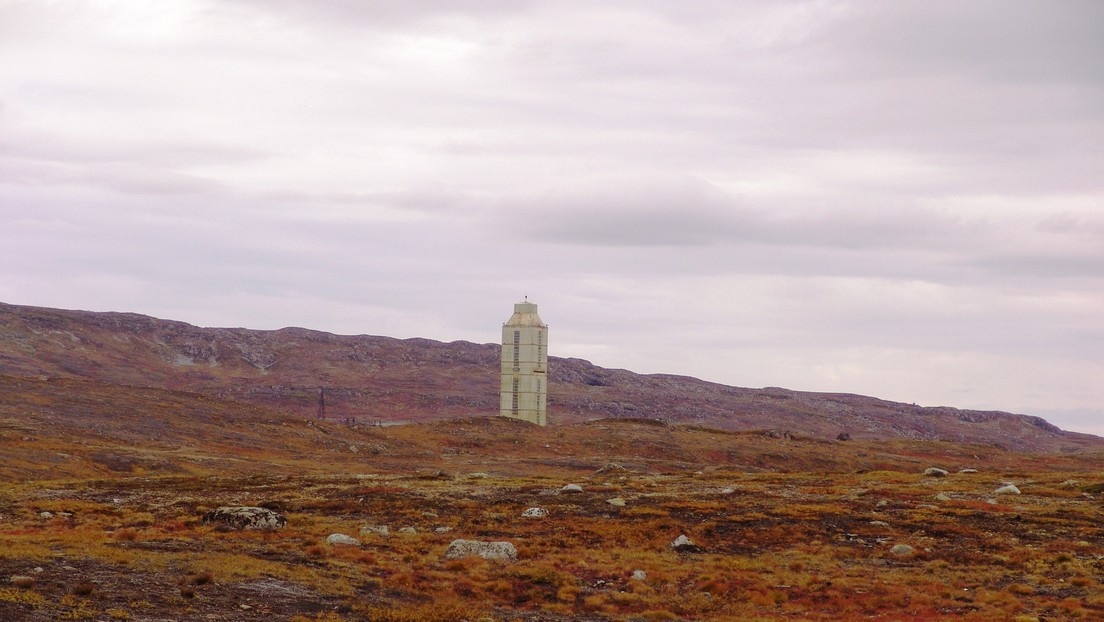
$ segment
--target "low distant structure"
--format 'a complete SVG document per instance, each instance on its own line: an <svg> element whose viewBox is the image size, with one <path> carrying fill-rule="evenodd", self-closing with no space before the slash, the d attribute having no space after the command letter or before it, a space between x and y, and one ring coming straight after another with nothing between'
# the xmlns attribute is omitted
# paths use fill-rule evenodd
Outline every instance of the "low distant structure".
<svg viewBox="0 0 1104 622"><path fill-rule="evenodd" d="M536 304L530 303L527 299L514 305L514 313L502 327L500 415L529 422L542 426L546 426L547 402L547 357L548 327L539 317Z"/></svg>

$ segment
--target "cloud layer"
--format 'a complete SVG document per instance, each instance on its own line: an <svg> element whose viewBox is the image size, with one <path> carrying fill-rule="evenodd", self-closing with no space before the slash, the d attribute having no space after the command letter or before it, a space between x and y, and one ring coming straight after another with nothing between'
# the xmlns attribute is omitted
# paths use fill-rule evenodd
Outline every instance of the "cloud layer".
<svg viewBox="0 0 1104 622"><path fill-rule="evenodd" d="M305 0L45 3L15 0L0 5L0 226L0 300L22 304L140 312L207 325L304 326L338 332L493 341L513 302L525 294L540 304L560 354L644 372L684 373L728 384L855 392L899 400L1041 414L1067 428L1104 433L1104 327L1104 38L1104 8L1097 2L697 2L309 2Z"/></svg>

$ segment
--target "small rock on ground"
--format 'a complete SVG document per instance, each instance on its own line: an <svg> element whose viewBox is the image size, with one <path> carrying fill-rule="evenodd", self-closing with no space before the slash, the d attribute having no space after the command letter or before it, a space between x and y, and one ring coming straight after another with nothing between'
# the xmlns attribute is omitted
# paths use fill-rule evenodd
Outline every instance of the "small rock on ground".
<svg viewBox="0 0 1104 622"><path fill-rule="evenodd" d="M670 547L676 551L681 552L699 552L702 550L700 546L696 545L693 541L684 534L682 534L671 543Z"/></svg>

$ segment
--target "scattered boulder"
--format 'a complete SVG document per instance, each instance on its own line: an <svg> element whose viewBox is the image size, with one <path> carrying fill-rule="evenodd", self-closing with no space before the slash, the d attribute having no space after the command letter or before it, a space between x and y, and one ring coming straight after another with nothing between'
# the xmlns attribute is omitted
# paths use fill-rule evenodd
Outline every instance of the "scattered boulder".
<svg viewBox="0 0 1104 622"><path fill-rule="evenodd" d="M378 535L383 537L387 537L391 534L388 525L366 525L360 529L360 536L373 535Z"/></svg>
<svg viewBox="0 0 1104 622"><path fill-rule="evenodd" d="M335 533L328 536L326 540L327 544L334 545L342 545L357 546L361 545L360 541L347 535L339 533Z"/></svg>
<svg viewBox="0 0 1104 622"><path fill-rule="evenodd" d="M398 532L404 534L413 534L417 533L416 529L413 527L409 526L398 529Z"/></svg>
<svg viewBox="0 0 1104 622"><path fill-rule="evenodd" d="M426 511L421 515L425 518L430 519L434 519L438 518L438 514L434 512L430 511Z"/></svg>
<svg viewBox="0 0 1104 622"><path fill-rule="evenodd" d="M1080 482L1076 480L1070 479L1059 484L1059 487L1065 489L1074 489L1080 487Z"/></svg>
<svg viewBox="0 0 1104 622"><path fill-rule="evenodd" d="M517 551L515 546L511 543L503 541L489 542L473 540L455 539L448 547L445 552L445 558L451 560L477 556L488 560L512 562L517 561Z"/></svg>
<svg viewBox="0 0 1104 622"><path fill-rule="evenodd" d="M910 556L914 554L915 550L912 546L905 544L898 544L891 547L890 553L896 556L901 557L905 557Z"/></svg>
<svg viewBox="0 0 1104 622"><path fill-rule="evenodd" d="M39 514L39 518L46 520L46 519L50 519L54 517L53 513L48 511L44 511Z"/></svg>
<svg viewBox="0 0 1104 622"><path fill-rule="evenodd" d="M626 504L626 500L620 497L615 497L606 500L606 504L607 503L616 507L624 507Z"/></svg>
<svg viewBox="0 0 1104 622"><path fill-rule="evenodd" d="M840 441L850 441L851 437L849 433L847 432L842 432L837 435L837 440Z"/></svg>
<svg viewBox="0 0 1104 622"><path fill-rule="evenodd" d="M924 472L924 476L935 477L946 477L949 473L947 470L935 467L928 467Z"/></svg>
<svg viewBox="0 0 1104 622"><path fill-rule="evenodd" d="M959 471L960 474L974 474L978 473L978 470L973 468L965 468L960 470Z"/></svg>
<svg viewBox="0 0 1104 622"><path fill-rule="evenodd" d="M272 510L260 507L242 506L222 506L204 514L201 523L205 525L220 525L239 530L274 530L286 527L287 522L286 517Z"/></svg>
<svg viewBox="0 0 1104 622"><path fill-rule="evenodd" d="M33 586L36 581L33 577L24 575L14 575L10 577L10 584L18 588L27 589Z"/></svg>
<svg viewBox="0 0 1104 622"><path fill-rule="evenodd" d="M474 472L468 474L467 477L469 479L486 479L488 476L488 474L484 472Z"/></svg>
<svg viewBox="0 0 1104 622"><path fill-rule="evenodd" d="M1018 495L1022 493L1019 488L1013 484L1009 483L995 490L993 494L1014 494Z"/></svg>
<svg viewBox="0 0 1104 622"><path fill-rule="evenodd" d="M643 570L634 570L631 576L631 580L641 581L645 581L647 578L647 573Z"/></svg>
<svg viewBox="0 0 1104 622"><path fill-rule="evenodd" d="M872 526L883 527L889 527L889 523L879 520L875 520L868 523Z"/></svg>
<svg viewBox="0 0 1104 622"><path fill-rule="evenodd" d="M538 507L530 507L524 511L521 515L522 517L531 518L543 518L548 516L548 512L546 509Z"/></svg>
<svg viewBox="0 0 1104 622"><path fill-rule="evenodd" d="M583 492L583 488L580 485L572 483L573 484L568 484L562 487L560 490L561 493L579 493Z"/></svg>
<svg viewBox="0 0 1104 622"><path fill-rule="evenodd" d="M934 496L935 499L942 502L950 501L953 499L945 493L941 492Z"/></svg>
<svg viewBox="0 0 1104 622"><path fill-rule="evenodd" d="M447 533L453 530L451 529L453 528L446 526L439 526L434 529L434 532L440 534Z"/></svg>
<svg viewBox="0 0 1104 622"><path fill-rule="evenodd" d="M734 493L735 491L734 489L730 487L726 487L720 491L720 494L725 495L730 495Z"/></svg>
<svg viewBox="0 0 1104 622"><path fill-rule="evenodd" d="M684 534L682 534L675 539L670 545L672 549L678 552L701 552L702 548L694 543L689 537Z"/></svg>
<svg viewBox="0 0 1104 622"><path fill-rule="evenodd" d="M627 469L621 465L616 463L610 463L606 464L595 472L596 475L602 474L613 473L623 473L627 471Z"/></svg>

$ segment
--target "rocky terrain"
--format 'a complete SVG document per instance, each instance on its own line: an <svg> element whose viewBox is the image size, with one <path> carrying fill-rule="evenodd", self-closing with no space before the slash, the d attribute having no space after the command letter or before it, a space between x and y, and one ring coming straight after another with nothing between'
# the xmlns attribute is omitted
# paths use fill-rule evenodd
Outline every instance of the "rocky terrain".
<svg viewBox="0 0 1104 622"><path fill-rule="evenodd" d="M1095 437L1065 433L1033 417L898 405L866 397L726 387L674 376L643 376L568 359L554 359L556 424L543 428L493 415L497 346L335 335L302 330L205 329L133 315L80 313L3 306L0 320L0 620L18 622L66 620L362 622L760 620L1088 620L1104 618L1104 448ZM314 418L319 385L325 386L331 418ZM409 425L375 426L383 418L413 421Z"/></svg>
<svg viewBox="0 0 1104 622"><path fill-rule="evenodd" d="M498 411L498 345L361 335L344 336L298 328L264 331L235 328L205 328L133 314L69 311L0 304L0 375L84 379L126 386L190 391L218 399L258 405L309 418L317 414L320 389L325 387L326 416L338 420L414 422L492 414ZM896 438L989 443L1016 450L1075 451L1101 443L1097 437L1064 432L1038 417L896 403L860 395L801 392L778 388L753 389L726 386L681 376L636 374L631 371L600 368L584 360L550 357L549 417L554 426L617 416L734 430L769 430L831 440L843 433L855 440Z"/></svg>
<svg viewBox="0 0 1104 622"><path fill-rule="evenodd" d="M128 387L89 379L0 377L0 621L25 622L64 620L366 622L752 620L1086 620L1104 617L1103 452L1020 453L990 445L902 439L838 441L759 431L735 432L635 419L606 419L541 428L491 415L387 427L319 421L269 408L166 389Z"/></svg>

